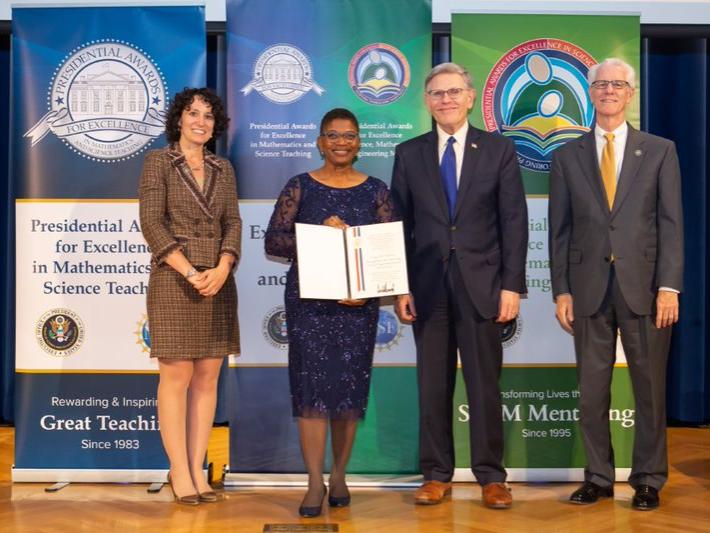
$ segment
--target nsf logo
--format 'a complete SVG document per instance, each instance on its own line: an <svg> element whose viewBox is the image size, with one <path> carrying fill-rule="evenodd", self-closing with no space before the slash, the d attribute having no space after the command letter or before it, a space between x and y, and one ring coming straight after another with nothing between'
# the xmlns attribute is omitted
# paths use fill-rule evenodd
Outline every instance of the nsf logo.
<svg viewBox="0 0 710 533"><path fill-rule="evenodd" d="M147 317L148 316L144 314L141 320L137 324L137 329L133 332L137 337L136 344L140 346L142 353L150 353L151 346L150 331L149 322Z"/></svg>
<svg viewBox="0 0 710 533"><path fill-rule="evenodd" d="M375 346L378 351L383 351L389 349L397 344L402 335L402 326L395 315L391 311L381 308L379 312L376 335Z"/></svg>
<svg viewBox="0 0 710 533"><path fill-rule="evenodd" d="M594 117L594 110L588 92L586 77L589 68L596 63L595 59L584 50L569 42L550 38L543 38L522 43L505 53L493 67L483 87L481 101L484 122L487 131L497 131L514 140L521 167L536 172L548 172L550 168L551 154L560 145L589 131Z"/></svg>
<svg viewBox="0 0 710 533"><path fill-rule="evenodd" d="M33 148L50 132L60 139L75 152L90 160L109 163L126 160L145 150L152 141L163 133L165 120L166 86L162 73L147 53L127 42L104 39L90 42L71 51L56 69L48 93L47 102L49 110L24 136L29 138Z"/></svg>

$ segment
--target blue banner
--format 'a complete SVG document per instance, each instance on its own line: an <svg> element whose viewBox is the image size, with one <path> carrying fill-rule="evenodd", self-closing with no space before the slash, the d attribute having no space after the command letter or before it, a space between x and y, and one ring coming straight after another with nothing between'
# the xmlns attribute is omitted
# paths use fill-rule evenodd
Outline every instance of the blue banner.
<svg viewBox="0 0 710 533"><path fill-rule="evenodd" d="M291 176L320 166L320 157L315 146L321 116L332 107L349 108L360 120L361 140L358 169L389 182L395 145L430 128L430 117L422 104L423 82L431 64L431 0L312 0L305 2L286 0L227 0L227 29L228 45L227 74L230 114L233 118L230 133L230 155L238 171L240 199L274 199Z"/></svg>
<svg viewBox="0 0 710 533"><path fill-rule="evenodd" d="M150 336L145 310L150 252L141 235L136 190L145 151L164 146L164 122L171 96L187 86L205 86L206 43L204 9L200 6L165 7L14 8L12 20L12 174L16 194L17 282L16 357L17 382L16 423L16 460L14 481L163 481L167 464L160 440L156 409L157 363L149 358Z"/></svg>
<svg viewBox="0 0 710 533"><path fill-rule="evenodd" d="M241 356L232 362L235 379L230 380L230 468L232 472L303 472L297 428L291 412L287 370L288 335L283 304L286 264L264 256L263 238L274 203L288 178L323 165L315 145L322 115L336 106L351 110L359 120L361 147L355 168L389 183L396 144L431 129L431 119L423 103L424 80L431 66L431 2L427 0L322 0L294 1L227 0L227 76L230 117L230 155L236 169L243 222L243 252L237 275L240 303ZM361 425L349 470L364 473L411 473L417 471L417 425L415 408L402 415L400 403L385 398L405 398L408 407L416 405L415 352L411 328L398 322L390 302L383 302L378 327L370 401L366 421Z"/></svg>
<svg viewBox="0 0 710 533"><path fill-rule="evenodd" d="M136 198L143 153L148 149L163 146L164 115L171 96L185 87L205 85L206 61L204 7L58 8L14 8L12 17L13 167L16 198Z"/></svg>
<svg viewBox="0 0 710 533"><path fill-rule="evenodd" d="M165 469L166 465L160 437L156 411L156 391L158 379L156 375L110 374L87 376L82 374L17 374L17 434L15 444L15 469L112 470L130 478L134 469ZM66 480L62 475L56 480Z"/></svg>

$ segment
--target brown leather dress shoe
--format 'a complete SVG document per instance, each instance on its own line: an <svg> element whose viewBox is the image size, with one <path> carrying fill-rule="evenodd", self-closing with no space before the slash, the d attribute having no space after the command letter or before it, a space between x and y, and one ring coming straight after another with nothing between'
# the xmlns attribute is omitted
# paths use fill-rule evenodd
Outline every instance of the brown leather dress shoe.
<svg viewBox="0 0 710 533"><path fill-rule="evenodd" d="M485 506L494 509L505 509L510 508L512 501L512 495L510 490L505 483L496 482L487 484L482 487L482 498Z"/></svg>
<svg viewBox="0 0 710 533"><path fill-rule="evenodd" d="M445 497L451 493L451 483L434 480L430 480L424 482L416 491L414 495L415 504L420 505L431 505L441 503Z"/></svg>

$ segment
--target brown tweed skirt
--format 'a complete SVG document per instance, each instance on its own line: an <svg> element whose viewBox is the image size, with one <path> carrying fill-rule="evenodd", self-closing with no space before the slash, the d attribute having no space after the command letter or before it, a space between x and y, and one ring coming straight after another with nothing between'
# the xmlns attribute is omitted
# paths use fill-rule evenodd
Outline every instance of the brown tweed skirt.
<svg viewBox="0 0 710 533"><path fill-rule="evenodd" d="M237 295L234 277L230 275L217 295L207 298L200 295L183 276L167 265L154 266L150 275L147 300L147 307L151 344L151 357L177 359L195 359L215 357L222 357L240 352L240 343L237 313Z"/></svg>

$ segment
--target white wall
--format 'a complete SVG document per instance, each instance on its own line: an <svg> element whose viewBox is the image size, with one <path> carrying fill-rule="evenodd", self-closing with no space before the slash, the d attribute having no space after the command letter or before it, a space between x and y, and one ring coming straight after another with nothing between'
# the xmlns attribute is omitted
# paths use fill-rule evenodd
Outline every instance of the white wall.
<svg viewBox="0 0 710 533"><path fill-rule="evenodd" d="M11 6L31 5L35 6L40 5L49 7L54 6L80 6L103 5L121 6L142 5L206 5L206 21L225 21L226 17L226 0L110 0L0 0L0 20L11 20Z"/></svg>
<svg viewBox="0 0 710 533"><path fill-rule="evenodd" d="M682 1L666 0L605 0L583 1L557 0L520 0L514 1L492 0L432 0L433 8L433 22L450 23L450 13L471 11L544 13L553 12L576 13L604 12L609 13L641 13L641 24L710 24L710 0L686 0ZM226 13L225 0L172 0L144 0L140 1L128 0L75 0L70 2L66 0L0 0L0 20L11 20L11 5L20 5L24 4L41 5L148 5L204 4L206 8L206 21L225 21Z"/></svg>
<svg viewBox="0 0 710 533"><path fill-rule="evenodd" d="M641 24L710 24L710 0L686 0L682 1L668 0L604 0L586 1L552 0L483 1L473 0L433 0L433 22L447 23L451 21L450 12L474 12L478 11L502 13L511 12L536 13L641 13Z"/></svg>

